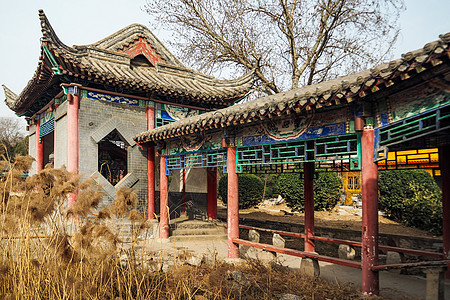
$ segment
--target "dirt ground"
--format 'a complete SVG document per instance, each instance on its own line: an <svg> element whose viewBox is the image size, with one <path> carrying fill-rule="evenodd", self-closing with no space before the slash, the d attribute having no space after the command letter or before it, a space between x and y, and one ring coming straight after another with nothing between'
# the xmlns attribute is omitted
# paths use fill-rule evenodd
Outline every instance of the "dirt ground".
<svg viewBox="0 0 450 300"><path fill-rule="evenodd" d="M361 231L361 209L345 206L337 206L331 211L315 211L315 226L323 227L338 228ZM278 222L285 222L299 224L304 224L304 213L294 212L284 203L279 204L269 203L266 201L256 207L248 209L241 209L239 212L240 217L262 220L266 220ZM443 237L437 237L428 232L414 228L408 227L388 219L379 214L379 233L418 237L437 238ZM221 205L219 200L219 214L226 216L226 207Z"/></svg>

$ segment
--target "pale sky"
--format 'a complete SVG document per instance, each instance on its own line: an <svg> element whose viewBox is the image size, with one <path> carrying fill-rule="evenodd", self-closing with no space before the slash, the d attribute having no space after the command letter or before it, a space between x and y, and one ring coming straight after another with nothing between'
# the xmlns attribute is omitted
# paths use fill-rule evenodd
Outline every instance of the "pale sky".
<svg viewBox="0 0 450 300"><path fill-rule="evenodd" d="M141 9L147 0L17 0L0 0L0 85L4 84L17 94L21 92L33 75L36 69L40 52L40 41L41 35L38 14L38 9L43 9L61 41L69 46L91 44L103 38L132 23L140 23L150 28L157 37L164 43L172 38L156 24L150 24L150 17ZM421 48L427 43L438 39L439 34L450 32L450 0L405 0L407 8L400 19L401 31L401 36L394 53L394 58L399 58L403 53ZM0 117L14 117L15 115L4 103L5 96L1 87L0 98ZM175 50L165 43L172 52L176 54Z"/></svg>

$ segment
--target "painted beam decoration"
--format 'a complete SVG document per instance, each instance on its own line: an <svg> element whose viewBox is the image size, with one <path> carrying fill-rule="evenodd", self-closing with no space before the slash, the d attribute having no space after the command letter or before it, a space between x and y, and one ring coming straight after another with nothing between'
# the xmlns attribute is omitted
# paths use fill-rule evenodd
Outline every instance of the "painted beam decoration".
<svg viewBox="0 0 450 300"><path fill-rule="evenodd" d="M379 161L388 157L389 147L407 141L411 141L424 134L432 134L450 127L450 88L436 80L427 82L386 97L380 97L371 102L364 102L312 112L280 118L268 118L263 122L249 125L241 124L235 126L236 133L233 137L237 149L237 172L266 172L279 171L278 165L285 171L287 165L297 170L303 161L316 162L326 169L351 171L360 169L360 139L354 128L354 116L364 116L367 124L373 124L376 130L375 159ZM223 133L219 131L215 133L199 131L168 141L166 154L173 156L221 150ZM176 121L166 108L161 115ZM180 162L179 166L188 162Z"/></svg>
<svg viewBox="0 0 450 300"><path fill-rule="evenodd" d="M119 104L124 104L134 106L143 106L142 102L144 101L140 100L139 100L126 97L101 93L90 91L86 91L85 97L88 99L92 99L97 100L106 101Z"/></svg>
<svg viewBox="0 0 450 300"><path fill-rule="evenodd" d="M205 111L184 107L159 103L157 103L156 110L155 123L155 128L160 127L167 124L183 119L199 115L205 112Z"/></svg>
<svg viewBox="0 0 450 300"><path fill-rule="evenodd" d="M166 155L177 155L188 154L197 152L212 151L222 149L222 132L217 131L215 132L206 133L204 132L200 132L185 136L183 136L178 139L168 141L168 146L166 151Z"/></svg>
<svg viewBox="0 0 450 300"><path fill-rule="evenodd" d="M377 121L375 151L375 160L379 161L386 158L391 148L396 146L414 140L425 135L435 134L446 129L450 129L450 87L437 80L432 80L384 98L378 101ZM427 145L414 145L417 147L422 147Z"/></svg>
<svg viewBox="0 0 450 300"><path fill-rule="evenodd" d="M344 107L330 112L313 113L305 115L294 116L290 118L278 119L277 120L269 119L258 126L245 127L242 132L239 146L248 146L270 144L279 142L292 141L312 139L331 136L343 135L351 132L350 127L351 114L348 107Z"/></svg>
<svg viewBox="0 0 450 300"><path fill-rule="evenodd" d="M422 113L427 111L450 103L450 87L444 86L438 81L429 81L429 82L419 85L388 97L390 103L392 118L392 122L399 121Z"/></svg>
<svg viewBox="0 0 450 300"><path fill-rule="evenodd" d="M267 122L251 126L244 125L235 127L236 131L231 138L237 149L237 172L252 172L257 169L261 172L267 172L280 171L277 167L289 164L295 169L299 169L299 163L306 161L312 161L321 162L330 161L330 164L321 164L324 168L336 170L346 169L351 170L359 170L358 137L351 125L351 110L347 107L334 109L333 113L325 112L303 116L294 116L277 120L271 119ZM179 169L185 166L195 167L218 166L226 165L222 159L226 153L221 140L227 135L220 130L206 132L200 131L167 141L165 152L168 161L167 169Z"/></svg>
<svg viewBox="0 0 450 300"><path fill-rule="evenodd" d="M55 128L54 112L52 111L47 111L40 115L40 126L39 137L41 138L53 132Z"/></svg>

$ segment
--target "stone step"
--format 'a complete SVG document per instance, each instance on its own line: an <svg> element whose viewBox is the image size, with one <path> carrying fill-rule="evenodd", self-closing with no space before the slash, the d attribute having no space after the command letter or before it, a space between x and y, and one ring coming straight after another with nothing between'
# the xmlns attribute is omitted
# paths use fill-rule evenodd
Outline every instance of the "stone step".
<svg viewBox="0 0 450 300"><path fill-rule="evenodd" d="M171 242L190 241L195 241L214 240L225 240L227 239L227 235L223 234L219 235L184 235L174 236L170 236L169 239Z"/></svg>
<svg viewBox="0 0 450 300"><path fill-rule="evenodd" d="M225 229L222 227L216 227L214 228L178 228L172 231L171 235L175 236L190 235L203 235L201 236L208 235L218 235L225 234Z"/></svg>

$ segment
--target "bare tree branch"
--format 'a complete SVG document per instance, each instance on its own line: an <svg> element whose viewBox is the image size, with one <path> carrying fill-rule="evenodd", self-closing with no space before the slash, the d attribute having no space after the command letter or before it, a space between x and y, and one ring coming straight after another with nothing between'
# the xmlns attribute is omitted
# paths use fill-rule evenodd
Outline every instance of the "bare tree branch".
<svg viewBox="0 0 450 300"><path fill-rule="evenodd" d="M227 74L241 73L254 69L261 85L258 91L268 94L277 93L281 91L330 79L343 74L354 72L388 59L399 32L398 19L404 5L402 0L229 0L171 0L148 0L145 9L158 23L168 24L174 35L171 45L178 49L182 60L203 71L216 74L225 70Z"/></svg>
<svg viewBox="0 0 450 300"><path fill-rule="evenodd" d="M0 155L9 160L13 159L14 149L20 142L22 142L24 138L24 134L21 129L21 125L17 119L6 117L0 117Z"/></svg>

